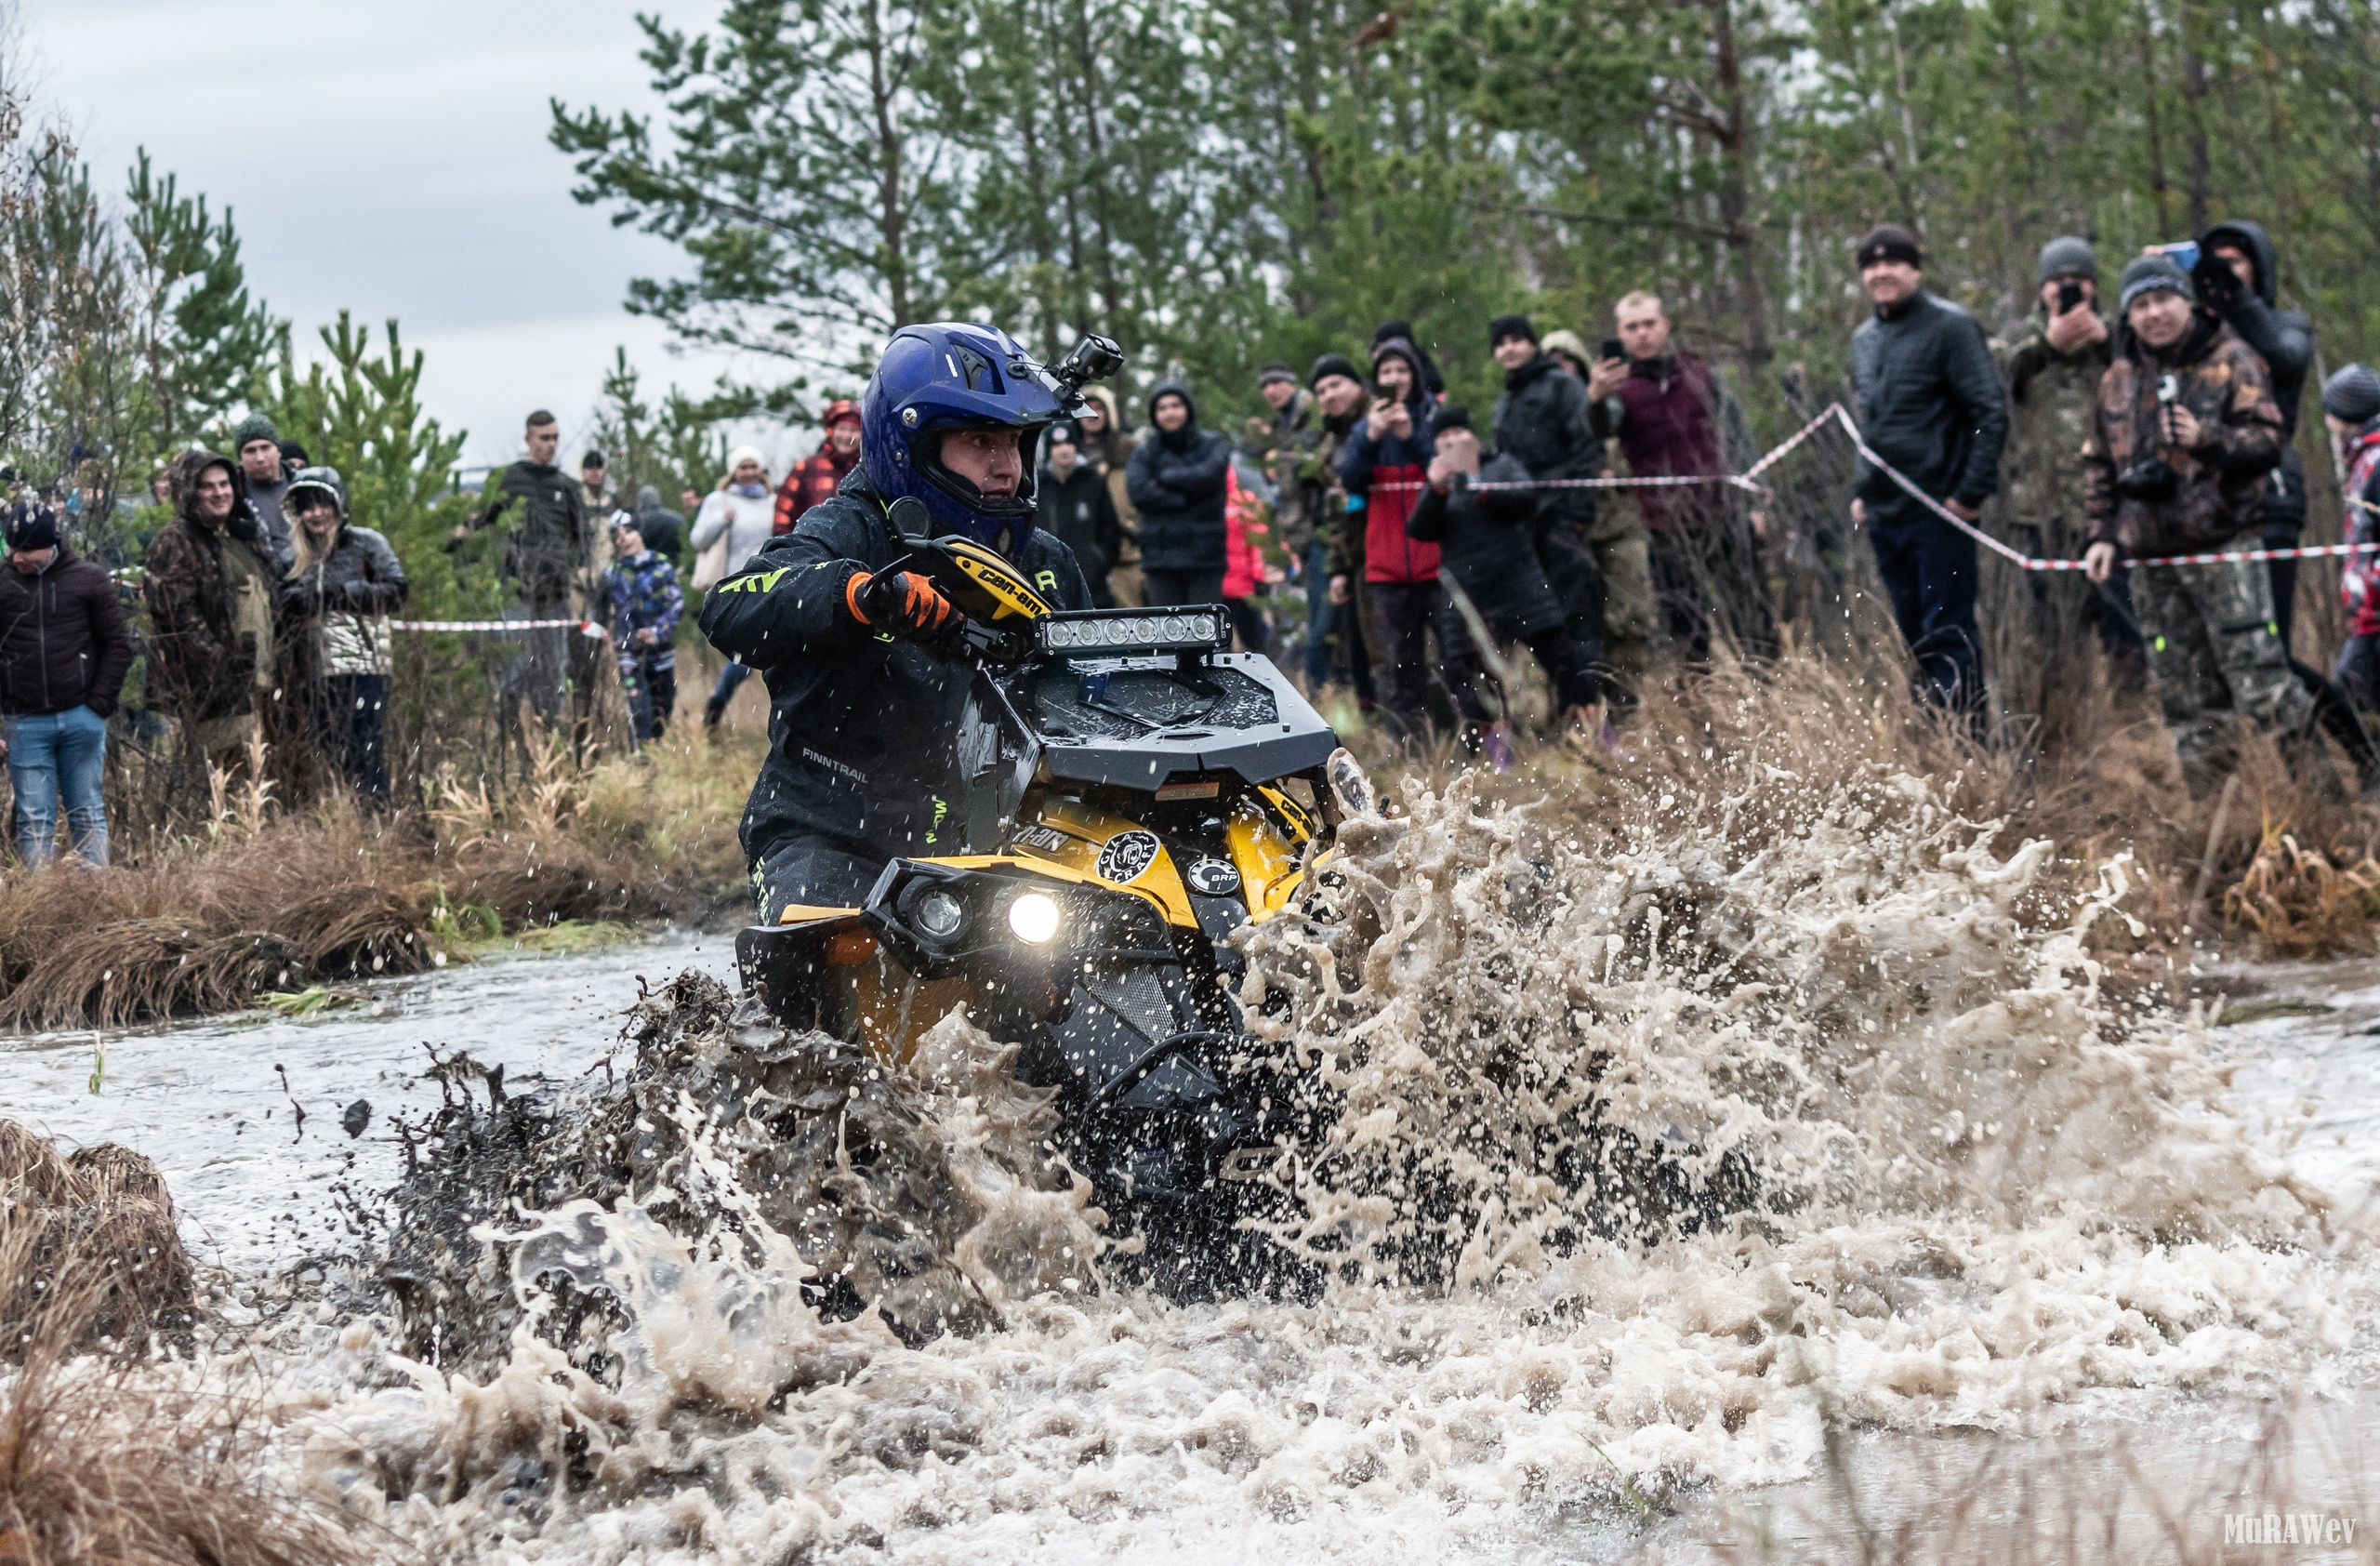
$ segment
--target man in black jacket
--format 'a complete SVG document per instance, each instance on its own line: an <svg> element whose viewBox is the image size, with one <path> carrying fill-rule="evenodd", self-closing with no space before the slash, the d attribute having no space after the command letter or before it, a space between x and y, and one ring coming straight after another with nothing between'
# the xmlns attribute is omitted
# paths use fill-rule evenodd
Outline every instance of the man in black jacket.
<svg viewBox="0 0 2380 1566"><path fill-rule="evenodd" d="M592 535L580 484L555 464L560 433L553 414L541 409L529 415L523 436L528 454L492 477L483 494L486 503L454 532L453 544L460 544L472 534L509 520L503 562L504 576L515 584L520 602L511 617L533 621L575 620L572 592L592 557ZM583 727L590 715L597 660L604 651L601 640L579 635L572 625L549 625L526 630L527 649L506 673L509 694L526 697L540 721L550 725L561 719L567 681L575 727Z"/></svg>
<svg viewBox="0 0 2380 1566"><path fill-rule="evenodd" d="M1128 470L1127 493L1139 516L1138 531L1148 606L1220 604L1227 553L1226 499L1231 445L1222 433L1201 430L1187 386L1169 379L1153 388L1147 406L1152 431L1132 452Z"/></svg>
<svg viewBox="0 0 2380 1566"><path fill-rule="evenodd" d="M1070 423L1052 424L1042 443L1047 452L1038 499L1037 526L1061 538L1072 551L1089 586L1095 607L1115 606L1107 577L1119 551L1123 532L1106 480L1091 464L1082 459L1080 432Z"/></svg>
<svg viewBox="0 0 2380 1566"><path fill-rule="evenodd" d="M0 715L6 715L0 754L7 761L15 795L14 833L20 860L38 869L51 857L61 800L74 853L92 867L108 864L108 830L101 790L107 719L114 710L136 650L113 582L100 566L76 558L60 538L57 514L49 508L18 501L7 519L7 569L0 570Z"/></svg>
<svg viewBox="0 0 2380 1566"><path fill-rule="evenodd" d="M2003 392L1983 330L1968 312L1922 287L1920 246L1910 230L1886 222L1870 231L1856 251L1862 285L1877 308L1852 336L1852 375L1863 436L1883 462L1970 524L1996 486L1998 463L2009 426ZM1852 519L1866 525L1896 619L1925 682L1924 693L1960 714L1978 739L1986 733L1987 704L1976 604L1978 582L1977 545L1862 457L1857 464Z"/></svg>

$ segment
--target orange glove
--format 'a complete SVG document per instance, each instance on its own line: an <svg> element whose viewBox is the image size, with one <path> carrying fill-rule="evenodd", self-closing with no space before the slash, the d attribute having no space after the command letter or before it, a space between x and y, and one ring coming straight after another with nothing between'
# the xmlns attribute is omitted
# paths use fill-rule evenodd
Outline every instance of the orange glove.
<svg viewBox="0 0 2380 1566"><path fill-rule="evenodd" d="M859 623L901 639L930 637L946 627L955 613L949 602L924 576L906 572L854 573L846 586L846 606Z"/></svg>

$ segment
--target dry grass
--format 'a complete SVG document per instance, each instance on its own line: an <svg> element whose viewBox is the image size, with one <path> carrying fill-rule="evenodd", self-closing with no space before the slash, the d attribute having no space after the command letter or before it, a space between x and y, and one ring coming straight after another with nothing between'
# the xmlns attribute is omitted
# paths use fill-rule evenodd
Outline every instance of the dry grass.
<svg viewBox="0 0 2380 1566"><path fill-rule="evenodd" d="M1940 801L1973 821L2003 820L2006 843L2044 837L2058 844L2060 859L2039 891L2045 914L2063 894L2097 884L2101 868L2128 854L2129 909L2149 927L2137 939L2118 921L2102 922L2094 937L2117 949L2170 949L2229 931L2251 940L2261 956L2367 949L2380 898L2358 888L2380 883L2380 864L2368 873L2380 819L2319 768L2291 767L2268 740L2243 736L2237 799L2213 835L2217 801L2190 799L2161 721L2145 699L2109 689L2093 657L2023 738L1979 745L1912 698L1904 671L1866 656L1842 659L1805 647L1765 670L1726 662L1705 673L1673 672L1646 690L1637 714L1620 733L1621 755L1590 753L1554 740L1525 748L1522 771L1482 790L1515 802L1552 795L1563 816L1591 829L1649 800L1726 794L1736 802L1731 841L1753 851L1819 796L1903 772L1933 780ZM1378 777L1441 787L1461 760L1449 747L1420 759L1398 755L1376 733L1349 740ZM2211 909L2193 907L2202 869L2207 870Z"/></svg>
<svg viewBox="0 0 2380 1566"><path fill-rule="evenodd" d="M12 1121L0 1119L0 1360L20 1360L43 1345L62 1352L101 1348L121 1354L138 1350L156 1333L185 1333L192 1321L192 1272L178 1236L173 1204L161 1175L151 1161L114 1144L99 1144L62 1157L53 1145Z"/></svg>
<svg viewBox="0 0 2380 1566"><path fill-rule="evenodd" d="M536 751L528 776L507 790L444 771L430 781L424 804L373 821L336 796L303 816L280 813L263 790L225 789L206 832L152 843L129 862L102 870L12 871L0 879L0 1028L116 1027L138 1019L228 1011L330 979L407 974L468 956L474 940L564 922L713 918L738 902L743 867L734 825L764 741L745 728L707 740L696 729L637 758L610 758L581 770L557 742Z"/></svg>
<svg viewBox="0 0 2380 1566"><path fill-rule="evenodd" d="M2380 865L2368 851L2356 857L2345 848L2323 851L2304 847L2281 823L2267 820L2254 861L2225 895L2226 922L2253 930L2261 951L2271 957L2322 957L2343 952L2363 953L2373 949L2373 920L2380 915Z"/></svg>
<svg viewBox="0 0 2380 1566"><path fill-rule="evenodd" d="M189 1367L139 1354L152 1328L170 1328L190 1299L190 1272L174 1234L171 1199L148 1161L112 1145L80 1150L71 1158L13 1122L0 1120L0 1319L14 1373L0 1373L0 1566L315 1566L362 1558L347 1535L265 1479L266 1431L255 1400L200 1388Z"/></svg>

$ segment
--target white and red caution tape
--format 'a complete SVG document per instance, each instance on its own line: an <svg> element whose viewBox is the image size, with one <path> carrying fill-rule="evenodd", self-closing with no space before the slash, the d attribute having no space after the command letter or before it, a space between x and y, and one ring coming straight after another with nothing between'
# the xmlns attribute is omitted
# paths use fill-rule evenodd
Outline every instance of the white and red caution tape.
<svg viewBox="0 0 2380 1566"><path fill-rule="evenodd" d="M532 619L528 620L398 620L390 622L393 630L430 632L503 632L538 629L575 628L583 635L601 639L607 634L598 623L590 620L564 619Z"/></svg>
<svg viewBox="0 0 2380 1566"><path fill-rule="evenodd" d="M1834 402L1787 440L1762 457L1742 474L1679 475L1476 483L1468 486L1478 492L1577 488L1617 489L1719 484L1758 494L1771 493L1757 478L1830 422L1839 423L1861 457L1930 511L2020 569L2035 571L2078 571L2087 569L2084 561L2033 557L1993 537L1952 511L1885 462L1869 446L1847 409ZM2352 555L2380 551L2380 541L2198 553L2132 559L2123 563L2130 567L2188 565ZM1420 490L1422 483L1403 483L1372 486L1377 493ZM2349 504L2364 507L2362 500L2349 497Z"/></svg>

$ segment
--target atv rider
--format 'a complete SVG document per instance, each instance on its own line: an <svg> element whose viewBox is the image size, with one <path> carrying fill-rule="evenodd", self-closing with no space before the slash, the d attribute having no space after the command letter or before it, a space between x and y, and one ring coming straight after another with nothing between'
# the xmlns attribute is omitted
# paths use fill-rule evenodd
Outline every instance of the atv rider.
<svg viewBox="0 0 2380 1566"><path fill-rule="evenodd" d="M787 909L858 907L890 858L936 853L938 831L952 812L945 780L953 773L952 741L973 672L951 649L959 614L924 575L896 569L914 544L957 533L1000 552L1060 611L1092 607L1086 579L1067 545L1034 525L1039 436L1067 411L1023 348L1003 330L972 323L903 326L891 337L863 399L861 459L832 498L812 508L708 594L698 623L714 646L763 672L772 699L771 745L739 828L765 922L779 922Z"/></svg>

